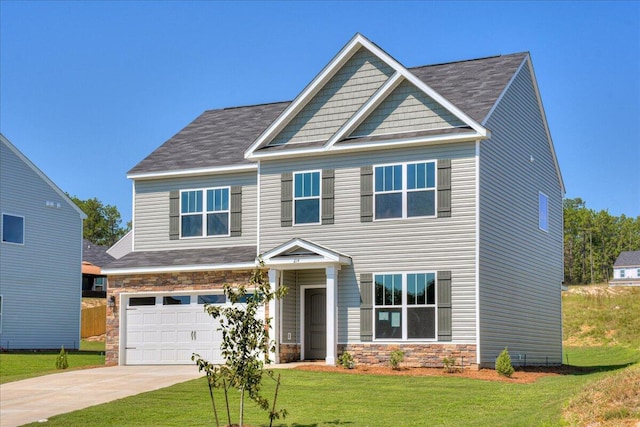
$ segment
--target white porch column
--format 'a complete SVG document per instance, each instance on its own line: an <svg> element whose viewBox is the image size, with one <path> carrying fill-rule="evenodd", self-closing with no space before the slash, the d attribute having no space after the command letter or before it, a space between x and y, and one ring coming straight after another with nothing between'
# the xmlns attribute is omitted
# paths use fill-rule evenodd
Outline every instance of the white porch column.
<svg viewBox="0 0 640 427"><path fill-rule="evenodd" d="M279 358L279 346L281 337L280 324L280 317L277 310L279 309L280 302L274 298L269 303L268 309L269 313L268 317L272 319L269 333L272 340L276 341L275 352L270 351L269 358L273 363L280 363ZM278 289L280 280L280 270L273 269L269 269L268 273L268 277L272 291L276 291Z"/></svg>
<svg viewBox="0 0 640 427"><path fill-rule="evenodd" d="M337 357L337 303L338 271L339 269L334 266L326 267L326 364L329 365L335 366Z"/></svg>

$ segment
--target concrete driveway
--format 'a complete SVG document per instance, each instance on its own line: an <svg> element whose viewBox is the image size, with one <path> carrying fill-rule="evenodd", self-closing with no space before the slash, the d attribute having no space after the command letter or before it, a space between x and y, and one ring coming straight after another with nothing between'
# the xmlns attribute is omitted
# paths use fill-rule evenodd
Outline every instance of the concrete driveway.
<svg viewBox="0 0 640 427"><path fill-rule="evenodd" d="M17 426L46 419L52 416L77 410L137 394L162 388L203 376L194 365L173 365L169 366L114 366L63 372L0 385L0 426L5 427Z"/></svg>

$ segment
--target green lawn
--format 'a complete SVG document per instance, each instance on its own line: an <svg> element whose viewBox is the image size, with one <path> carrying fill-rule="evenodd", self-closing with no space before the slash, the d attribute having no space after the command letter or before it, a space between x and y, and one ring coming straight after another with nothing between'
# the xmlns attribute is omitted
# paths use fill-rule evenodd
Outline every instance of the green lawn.
<svg viewBox="0 0 640 427"><path fill-rule="evenodd" d="M56 361L59 351L53 351L51 352L41 352L35 353L31 352L17 353L0 353L0 383L11 382L48 374L59 372L55 366ZM80 351L68 353L69 369L73 369L84 368L92 366L100 366L104 365L104 350L105 346L103 342L92 342L82 341Z"/></svg>
<svg viewBox="0 0 640 427"><path fill-rule="evenodd" d="M311 426L315 427L341 425L358 426L488 426L555 426L561 424L561 413L564 405L588 383L621 371L622 367L638 359L640 353L624 349L570 348L568 353L573 365L590 365L602 368L578 374L545 377L533 384L521 384L465 379L454 375L443 377L404 377L282 370L282 385L278 399L278 407L287 409L290 415L277 426ZM56 426L77 425L97 426L108 425L149 426L215 425L205 378L201 378L156 391L50 418L48 424ZM244 423L254 426L269 425L265 414L249 404ZM237 400L232 401L232 421L237 422ZM266 384L265 390L271 391L274 385ZM225 417L220 424L227 424ZM223 402L218 400L220 409Z"/></svg>

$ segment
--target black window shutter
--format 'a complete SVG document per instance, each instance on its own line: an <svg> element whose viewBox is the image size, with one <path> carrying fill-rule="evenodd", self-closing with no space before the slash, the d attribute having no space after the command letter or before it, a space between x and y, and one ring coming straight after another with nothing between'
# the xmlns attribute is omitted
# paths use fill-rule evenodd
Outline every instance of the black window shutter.
<svg viewBox="0 0 640 427"><path fill-rule="evenodd" d="M169 240L178 240L180 235L180 192L177 190L172 190L169 194Z"/></svg>
<svg viewBox="0 0 640 427"><path fill-rule="evenodd" d="M373 222L373 166L363 166L361 169L360 183L361 197L361 222Z"/></svg>
<svg viewBox="0 0 640 427"><path fill-rule="evenodd" d="M451 217L451 159L439 159L437 164L438 174L438 181L437 196L438 208L437 217Z"/></svg>
<svg viewBox="0 0 640 427"><path fill-rule="evenodd" d="M326 169L322 171L322 224L334 224L334 197L335 175L334 169Z"/></svg>
<svg viewBox="0 0 640 427"><path fill-rule="evenodd" d="M451 286L451 271L437 271L437 301L438 329L438 341L452 341L452 309Z"/></svg>
<svg viewBox="0 0 640 427"><path fill-rule="evenodd" d="M230 234L232 237L241 236L242 224L242 186L238 185L230 187Z"/></svg>
<svg viewBox="0 0 640 427"><path fill-rule="evenodd" d="M293 184L293 180L292 173L288 172L289 173L282 173L281 178L281 227L292 227L292 220L293 210L292 206Z"/></svg>
<svg viewBox="0 0 640 427"><path fill-rule="evenodd" d="M361 341L372 341L373 337L373 281L372 274L368 273L360 273L360 292L361 296L360 317L360 337Z"/></svg>

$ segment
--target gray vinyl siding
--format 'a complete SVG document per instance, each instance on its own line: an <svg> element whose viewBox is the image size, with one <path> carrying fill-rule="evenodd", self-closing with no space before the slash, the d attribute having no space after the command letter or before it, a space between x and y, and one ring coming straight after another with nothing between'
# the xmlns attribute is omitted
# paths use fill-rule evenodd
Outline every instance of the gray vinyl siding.
<svg viewBox="0 0 640 427"><path fill-rule="evenodd" d="M381 60L362 47L346 63L309 102L269 145L325 140L335 133L376 91L393 74L393 70Z"/></svg>
<svg viewBox="0 0 640 427"><path fill-rule="evenodd" d="M465 124L430 97L409 82L405 80L384 100L350 136L371 136L385 134L393 134L407 132L449 128Z"/></svg>
<svg viewBox="0 0 640 427"><path fill-rule="evenodd" d="M27 164L4 144L0 141L0 212L24 217L24 246L0 242L0 294L2 298L2 314L0 334L0 346L9 349L59 349L63 344L67 349L78 348L80 340L82 234L82 220L79 212ZM46 201L54 202L55 207L46 207Z"/></svg>
<svg viewBox="0 0 640 427"><path fill-rule="evenodd" d="M492 132L491 140L480 143L480 216L479 276L480 288L480 350L482 363L492 365L500 351L507 345L515 363L526 354L529 363L556 363L560 363L562 356L561 286L563 268L562 191L535 94L529 70L525 64L486 124ZM541 231L538 226L538 191L548 195L549 215L549 232Z"/></svg>
<svg viewBox="0 0 640 427"><path fill-rule="evenodd" d="M257 174L252 172L194 177L136 181L134 203L135 217L134 247L136 251L205 248L252 245L256 245L257 215ZM169 192L175 190L199 189L235 185L242 185L242 229L241 236L229 237L225 236L169 240Z"/></svg>
<svg viewBox="0 0 640 427"><path fill-rule="evenodd" d="M339 342L358 342L360 338L360 297L358 282L360 273L451 270L453 279L453 343L474 343L475 341L475 148L474 143L463 143L452 146L437 146L299 159L292 163L283 160L263 162L261 166L261 221L260 252L265 252L293 238L302 238L352 257L353 266L343 266L338 275L338 292ZM400 220L376 221L364 223L360 222L360 167L366 165L423 160L435 160L444 158L452 159L452 216L448 218L416 218ZM334 225L295 225L291 227L280 227L280 203L281 173L309 169L335 168L335 200Z"/></svg>

